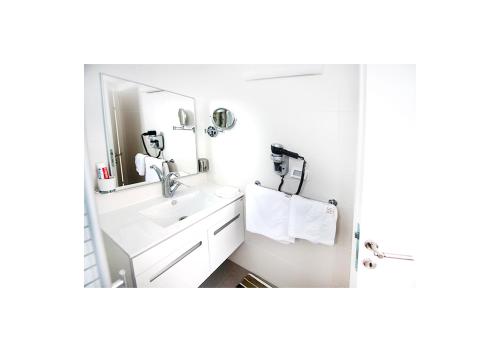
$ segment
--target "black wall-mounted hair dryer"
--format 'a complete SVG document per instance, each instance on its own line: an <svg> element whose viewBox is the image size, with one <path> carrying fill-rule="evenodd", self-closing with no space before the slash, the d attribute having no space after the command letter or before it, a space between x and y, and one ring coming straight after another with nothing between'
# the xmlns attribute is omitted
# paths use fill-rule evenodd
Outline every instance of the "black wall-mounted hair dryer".
<svg viewBox="0 0 500 352"><path fill-rule="evenodd" d="M300 182L296 194L299 194L303 183L305 171L305 167L306 163L305 159L297 153L284 149L282 144L277 143L273 143L271 146L271 158L274 164L274 170L277 174L281 176L281 182L278 188L280 192L284 181L284 176L288 173L289 165L289 156L295 159L299 159L303 160L303 164Z"/></svg>
<svg viewBox="0 0 500 352"><path fill-rule="evenodd" d="M142 143L146 153L150 156L158 158L160 157L161 153L164 149L165 144L164 141L164 137L162 133L161 132L157 133L157 131L153 130L151 130L141 134L141 137ZM158 150L158 155L155 156L151 155L146 145L145 141L145 137L148 138L150 147Z"/></svg>
<svg viewBox="0 0 500 352"><path fill-rule="evenodd" d="M274 170L278 175L283 176L287 174L288 170L288 155L283 153L284 149L286 151L281 144L280 144L275 143L271 145L271 159L273 160L274 166Z"/></svg>

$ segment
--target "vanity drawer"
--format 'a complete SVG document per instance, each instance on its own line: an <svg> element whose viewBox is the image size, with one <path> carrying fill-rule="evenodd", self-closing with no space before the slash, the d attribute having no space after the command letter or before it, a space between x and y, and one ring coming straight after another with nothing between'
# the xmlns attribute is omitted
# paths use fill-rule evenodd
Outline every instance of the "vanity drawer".
<svg viewBox="0 0 500 352"><path fill-rule="evenodd" d="M132 259L133 267L135 276L138 276L159 262L164 261L166 257L174 256L191 244L198 242L203 235L204 239L206 243L206 224L204 227L202 222L195 224L166 240L151 248L145 252Z"/></svg>
<svg viewBox="0 0 500 352"><path fill-rule="evenodd" d="M244 230L243 197L219 210L197 223L132 259L133 268L137 287L197 287L244 241Z"/></svg>
<svg viewBox="0 0 500 352"><path fill-rule="evenodd" d="M222 264L241 244L244 240L244 224L243 201L244 200L240 199L221 210L218 221L208 228L208 233L210 252L210 263L212 271Z"/></svg>
<svg viewBox="0 0 500 352"><path fill-rule="evenodd" d="M206 233L197 226L193 226L179 235L164 242L169 245L162 248L166 250L162 258L140 274L136 274L136 281L137 287L198 287L210 273L208 245L207 240ZM171 240L175 240L178 236L182 241L177 240L175 243L167 243Z"/></svg>
<svg viewBox="0 0 500 352"><path fill-rule="evenodd" d="M240 198L214 213L210 217L206 219L209 227L215 226L225 221L232 219L235 215L241 214L240 217L243 217L243 210L244 198Z"/></svg>

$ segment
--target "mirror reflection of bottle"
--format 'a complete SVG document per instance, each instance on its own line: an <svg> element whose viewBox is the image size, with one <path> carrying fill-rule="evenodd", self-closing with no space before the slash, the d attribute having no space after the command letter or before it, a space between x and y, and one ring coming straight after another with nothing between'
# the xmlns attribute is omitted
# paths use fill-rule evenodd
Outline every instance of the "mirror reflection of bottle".
<svg viewBox="0 0 500 352"><path fill-rule="evenodd" d="M97 178L100 179L109 179L109 177L110 177L108 168L105 163L101 162L97 162L99 163L96 163L97 174Z"/></svg>

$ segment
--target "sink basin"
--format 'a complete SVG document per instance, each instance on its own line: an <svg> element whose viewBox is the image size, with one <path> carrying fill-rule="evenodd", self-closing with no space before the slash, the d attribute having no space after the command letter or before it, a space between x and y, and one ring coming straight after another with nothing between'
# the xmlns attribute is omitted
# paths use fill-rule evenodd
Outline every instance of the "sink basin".
<svg viewBox="0 0 500 352"><path fill-rule="evenodd" d="M148 218L160 226L166 227L183 220L192 215L200 211L213 205L217 202L217 198L209 194L199 191L198 191L170 199L166 199L161 203L138 212L142 215Z"/></svg>

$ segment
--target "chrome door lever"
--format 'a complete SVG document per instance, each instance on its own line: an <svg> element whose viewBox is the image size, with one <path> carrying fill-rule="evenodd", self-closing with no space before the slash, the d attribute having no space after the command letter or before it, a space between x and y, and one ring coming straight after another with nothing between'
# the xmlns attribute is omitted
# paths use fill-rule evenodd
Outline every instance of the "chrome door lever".
<svg viewBox="0 0 500 352"><path fill-rule="evenodd" d="M383 258L397 259L402 260L407 260L414 261L414 260L413 256L409 255L401 254L397 254L382 252Z"/></svg>
<svg viewBox="0 0 500 352"><path fill-rule="evenodd" d="M367 249L371 250L374 254L376 256L381 259L386 258L403 260L407 260L414 261L414 260L413 256L404 254L401 254L387 253L379 251L379 247L378 244L373 241L366 241L364 244Z"/></svg>

